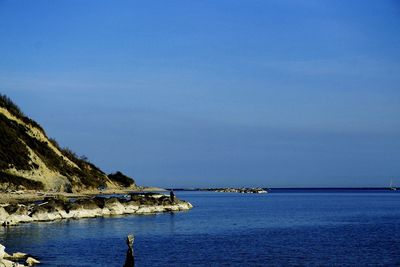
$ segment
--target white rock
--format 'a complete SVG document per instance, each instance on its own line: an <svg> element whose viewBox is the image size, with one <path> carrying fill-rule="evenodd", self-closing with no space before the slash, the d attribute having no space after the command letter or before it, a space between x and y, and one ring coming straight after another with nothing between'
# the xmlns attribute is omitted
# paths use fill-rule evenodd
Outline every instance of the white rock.
<svg viewBox="0 0 400 267"><path fill-rule="evenodd" d="M25 214L23 215L13 214L9 216L6 220L7 221L11 221L19 223L20 222L32 222L34 219L31 217Z"/></svg>
<svg viewBox="0 0 400 267"><path fill-rule="evenodd" d="M68 213L64 210L60 210L59 212L60 216L64 219L68 219L73 217L73 213L69 212Z"/></svg>
<svg viewBox="0 0 400 267"><path fill-rule="evenodd" d="M33 220L36 221L51 221L59 219L63 218L62 217L59 212L40 212L38 213L34 213L32 216Z"/></svg>
<svg viewBox="0 0 400 267"><path fill-rule="evenodd" d="M90 218L97 217L102 215L102 209L98 208L96 209L84 209L76 210L74 218Z"/></svg>
<svg viewBox="0 0 400 267"><path fill-rule="evenodd" d="M105 206L107 208L110 210L110 214L113 215L119 215L124 214L125 209L123 205L121 203L117 202L112 202L114 203L106 203Z"/></svg>
<svg viewBox="0 0 400 267"><path fill-rule="evenodd" d="M5 246L4 246L0 244L0 260L2 260L4 258L5 254Z"/></svg>
<svg viewBox="0 0 400 267"><path fill-rule="evenodd" d="M152 213L152 211L150 207L148 206L141 206L136 212L137 214Z"/></svg>
<svg viewBox="0 0 400 267"><path fill-rule="evenodd" d="M150 197L157 199L163 197L167 195L161 194L155 194L150 196Z"/></svg>
<svg viewBox="0 0 400 267"><path fill-rule="evenodd" d="M165 210L164 206L153 206L152 210L154 211L152 212L164 212Z"/></svg>
<svg viewBox="0 0 400 267"><path fill-rule="evenodd" d="M3 259L3 260L0 261L0 266L9 267L22 267L25 266L14 262L11 262L13 261Z"/></svg>
<svg viewBox="0 0 400 267"><path fill-rule="evenodd" d="M111 211L107 208L103 208L101 211L101 215L104 216L106 216L111 215Z"/></svg>
<svg viewBox="0 0 400 267"><path fill-rule="evenodd" d="M2 223L6 220L7 216L8 218L9 216L8 212L3 208L5 207L0 207L0 223Z"/></svg>
<svg viewBox="0 0 400 267"><path fill-rule="evenodd" d="M36 264L38 264L41 262L31 257L29 257L26 259L26 264L27 262L28 266L32 266Z"/></svg>
<svg viewBox="0 0 400 267"><path fill-rule="evenodd" d="M14 260L17 259L23 259L27 257L27 254L26 253L16 252L14 253L7 258L12 259Z"/></svg>
<svg viewBox="0 0 400 267"><path fill-rule="evenodd" d="M136 212L139 208L139 206L137 205L132 205L126 204L125 206L124 204L125 211L124 209L124 213L128 214L132 214Z"/></svg>
<svg viewBox="0 0 400 267"><path fill-rule="evenodd" d="M167 207L169 211L179 211L179 206L178 205L180 204L177 204L173 205L165 206Z"/></svg>

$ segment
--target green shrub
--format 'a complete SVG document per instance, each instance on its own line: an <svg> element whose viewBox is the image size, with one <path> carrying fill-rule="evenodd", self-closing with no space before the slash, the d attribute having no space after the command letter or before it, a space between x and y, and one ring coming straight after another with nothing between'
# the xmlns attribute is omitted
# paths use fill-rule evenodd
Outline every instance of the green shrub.
<svg viewBox="0 0 400 267"><path fill-rule="evenodd" d="M125 175L119 171L115 172L117 173L110 174L109 173L108 178L114 182L115 182L124 187L129 187L133 185L135 185L135 181L131 178Z"/></svg>

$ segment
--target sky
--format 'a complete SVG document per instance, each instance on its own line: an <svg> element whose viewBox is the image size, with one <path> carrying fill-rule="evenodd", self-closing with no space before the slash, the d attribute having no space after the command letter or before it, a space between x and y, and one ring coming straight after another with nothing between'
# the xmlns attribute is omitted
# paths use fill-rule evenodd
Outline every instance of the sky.
<svg viewBox="0 0 400 267"><path fill-rule="evenodd" d="M86 156L107 173L121 171L134 178L139 184L166 187L216 187L221 186L314 187L388 186L392 176L395 184L400 185L400 1L340 0L335 1L313 0L156 0L144 1L64 0L10 1L0 0L0 92L12 98L28 116L40 123L60 144Z"/></svg>

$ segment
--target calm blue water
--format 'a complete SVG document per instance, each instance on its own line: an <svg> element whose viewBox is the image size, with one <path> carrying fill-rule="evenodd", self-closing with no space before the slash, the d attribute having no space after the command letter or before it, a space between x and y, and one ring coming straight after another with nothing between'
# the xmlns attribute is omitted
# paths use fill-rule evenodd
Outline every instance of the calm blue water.
<svg viewBox="0 0 400 267"><path fill-rule="evenodd" d="M293 265L322 266L391 266L400 265L400 193L388 192L368 192L288 193L282 192L259 195L201 192L177 192L179 197L191 201L195 208L188 212L141 216L132 216L75 220L46 223L35 223L0 229L0 242L6 245L8 251L21 251L30 253L40 258L45 266L122 266L125 258L126 247L125 238L128 233L135 233L135 250L137 266L288 266Z"/></svg>

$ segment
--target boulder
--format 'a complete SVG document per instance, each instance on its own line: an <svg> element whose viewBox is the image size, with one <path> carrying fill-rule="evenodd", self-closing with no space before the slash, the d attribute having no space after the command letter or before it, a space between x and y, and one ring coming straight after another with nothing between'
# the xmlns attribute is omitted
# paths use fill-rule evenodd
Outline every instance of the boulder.
<svg viewBox="0 0 400 267"><path fill-rule="evenodd" d="M2 260L4 258L5 254L5 246L4 246L0 244L0 260Z"/></svg>
<svg viewBox="0 0 400 267"><path fill-rule="evenodd" d="M146 206L142 206L135 212L138 214L142 214L151 213L154 211L150 208L152 207Z"/></svg>
<svg viewBox="0 0 400 267"><path fill-rule="evenodd" d="M19 264L9 260L4 259L0 261L0 266L5 267L23 267L24 265Z"/></svg>
<svg viewBox="0 0 400 267"><path fill-rule="evenodd" d="M137 202L133 201L131 201L123 203L123 205L125 209L125 213L130 214L132 214L136 212L139 208L139 206Z"/></svg>
<svg viewBox="0 0 400 267"><path fill-rule="evenodd" d="M26 264L27 262L28 266L32 266L36 264L39 264L40 262L40 261L31 257L28 257L26 260Z"/></svg>
<svg viewBox="0 0 400 267"><path fill-rule="evenodd" d="M18 260L21 259L24 259L28 257L28 254L19 252L17 252L13 253L10 257L9 255L8 259Z"/></svg>
<svg viewBox="0 0 400 267"><path fill-rule="evenodd" d="M0 207L0 223L3 224L8 216L9 216L9 213L3 208L5 207Z"/></svg>
<svg viewBox="0 0 400 267"><path fill-rule="evenodd" d="M109 209L111 215L120 215L125 213L125 209L123 205L117 200L119 199L114 198L110 198L105 201L105 208Z"/></svg>
<svg viewBox="0 0 400 267"><path fill-rule="evenodd" d="M12 256L5 252L5 246L4 246L0 244L0 266L5 267L23 267L24 265L19 264L10 260L11 259L23 259L28 256L26 255L28 254L18 252L13 254Z"/></svg>

